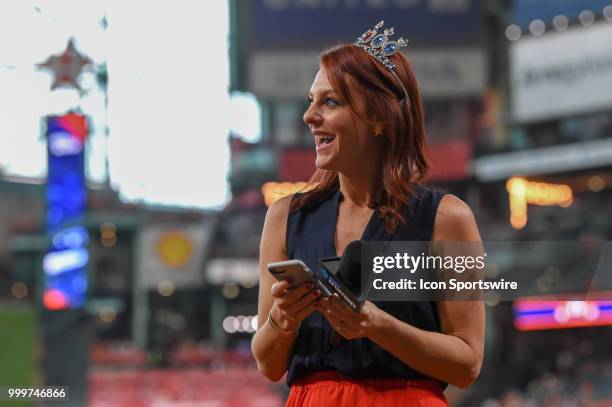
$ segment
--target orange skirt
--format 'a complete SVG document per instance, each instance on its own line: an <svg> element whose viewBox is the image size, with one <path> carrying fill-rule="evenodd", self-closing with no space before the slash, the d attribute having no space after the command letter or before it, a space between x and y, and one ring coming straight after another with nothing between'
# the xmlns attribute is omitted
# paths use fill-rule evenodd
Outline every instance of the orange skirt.
<svg viewBox="0 0 612 407"><path fill-rule="evenodd" d="M285 407L323 407L327 406L340 407L397 407L411 406L420 407L448 407L447 401L443 393L441 385L437 382L432 380L384 379L356 379L348 378L335 371L324 371L313 373L305 378L296 380L291 387L289 396Z"/></svg>

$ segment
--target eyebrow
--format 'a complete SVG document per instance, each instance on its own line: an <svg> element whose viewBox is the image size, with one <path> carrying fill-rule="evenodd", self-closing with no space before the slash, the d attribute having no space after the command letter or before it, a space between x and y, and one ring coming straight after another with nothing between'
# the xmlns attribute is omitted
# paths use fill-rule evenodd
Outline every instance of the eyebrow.
<svg viewBox="0 0 612 407"><path fill-rule="evenodd" d="M326 90L319 92L323 95L321 96L325 96L331 94L336 94L336 92L332 89L326 89ZM312 91L311 93L309 90L308 95L309 97L313 97Z"/></svg>

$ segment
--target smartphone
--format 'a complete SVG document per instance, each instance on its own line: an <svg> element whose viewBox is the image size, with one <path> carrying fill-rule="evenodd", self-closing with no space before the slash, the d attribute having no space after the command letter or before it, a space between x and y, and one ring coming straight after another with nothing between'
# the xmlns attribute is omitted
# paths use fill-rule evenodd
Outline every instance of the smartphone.
<svg viewBox="0 0 612 407"><path fill-rule="evenodd" d="M279 281L283 281L291 277L292 281L291 287L293 288L305 283L310 282L321 291L321 295L325 297L331 296L331 293L324 284L321 283L314 275L314 273L310 270L306 264L299 260L289 260L285 261L275 262L267 264L268 271Z"/></svg>

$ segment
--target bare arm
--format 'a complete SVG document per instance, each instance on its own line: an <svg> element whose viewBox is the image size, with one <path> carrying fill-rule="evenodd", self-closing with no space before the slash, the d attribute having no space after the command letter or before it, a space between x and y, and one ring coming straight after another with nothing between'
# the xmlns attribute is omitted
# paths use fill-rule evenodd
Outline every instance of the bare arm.
<svg viewBox="0 0 612 407"><path fill-rule="evenodd" d="M480 301L438 301L437 305L441 324L441 333L422 330L402 321L379 309L369 301L364 304L361 314L354 314L336 298L329 301L325 298L321 302L323 311L330 322L340 333L348 339L366 336L406 364L418 371L432 377L465 389L474 382L479 374L483 358L484 326L484 304ZM481 241L472 212L466 204L452 195L446 195L441 202L436 219L433 240L442 241Z"/></svg>
<svg viewBox="0 0 612 407"><path fill-rule="evenodd" d="M306 317L315 309L313 303L316 298L317 291L308 292L311 287L305 285L289 290L288 282L277 282L265 267L268 263L288 259L285 244L286 224L290 201L291 197L285 197L271 205L266 216L261 240L259 265L260 269L259 295L258 306L258 329L253 338L251 346L253 354L257 362L258 370L271 380L276 381L280 380L287 371L297 333L285 335L272 328L267 321L269 314L282 330L289 331L297 331L300 321Z"/></svg>

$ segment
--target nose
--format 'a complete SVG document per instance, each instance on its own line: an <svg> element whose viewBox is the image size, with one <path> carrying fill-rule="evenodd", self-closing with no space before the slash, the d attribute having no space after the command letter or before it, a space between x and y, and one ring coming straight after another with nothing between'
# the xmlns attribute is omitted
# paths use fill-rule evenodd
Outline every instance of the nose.
<svg viewBox="0 0 612 407"><path fill-rule="evenodd" d="M318 127L321 123L322 118L316 107L315 103L311 103L307 110L304 112L303 117L303 121L310 127Z"/></svg>

